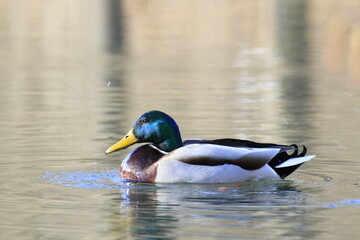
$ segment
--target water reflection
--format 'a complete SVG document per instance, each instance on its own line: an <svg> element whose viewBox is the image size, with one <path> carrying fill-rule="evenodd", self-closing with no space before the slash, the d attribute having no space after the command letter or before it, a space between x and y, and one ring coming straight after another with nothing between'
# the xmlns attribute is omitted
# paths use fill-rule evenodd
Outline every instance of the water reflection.
<svg viewBox="0 0 360 240"><path fill-rule="evenodd" d="M299 142L306 143L309 134L308 130L312 128L311 122L312 122L310 109L308 107L311 102L312 90L311 85L313 81L312 76L308 71L311 67L311 63L309 53L308 25L310 24L308 18L308 2L300 0L293 1L279 0L276 3L277 35L277 48L284 61L286 68L281 77L283 111L283 119L285 128L290 129L286 137L291 142ZM291 130L296 129L295 132Z"/></svg>
<svg viewBox="0 0 360 240"><path fill-rule="evenodd" d="M109 52L119 54L123 50L124 40L124 25L123 21L124 21L122 5L122 1L120 0L110 0L106 2L107 12L106 17L107 15L107 21L106 23L108 32L107 33L107 49Z"/></svg>
<svg viewBox="0 0 360 240"><path fill-rule="evenodd" d="M281 55L286 63L288 67L304 67L303 64L307 64L309 62L310 56L308 55L309 51L308 36L309 21L308 16L309 12L308 5L308 1L298 0L291 1L285 0L277 0L275 5L276 17L276 26L277 42L278 42L277 46Z"/></svg>
<svg viewBox="0 0 360 240"><path fill-rule="evenodd" d="M205 236L213 238L235 238L246 239L256 232L259 237L265 237L270 234L279 237L313 237L317 235L317 231L312 230L313 219L309 213L319 211L316 209L302 208L307 202L307 195L297 190L296 185L291 182L271 183L262 183L249 183L230 185L167 185L159 186L139 184L132 184L127 188L120 188L120 199L117 195L112 198L113 220L112 234L120 237L130 235L136 238L142 237L172 239L181 237L190 238L200 238ZM223 231L224 227L228 230Z"/></svg>
<svg viewBox="0 0 360 240"><path fill-rule="evenodd" d="M172 232L179 226L179 210L175 205L161 204L159 203L156 196L157 192L156 187L148 186L141 186L131 187L127 189L121 189L121 198L117 197L113 198L113 204L116 206L115 210L120 204L119 217L116 212L112 218L115 220L112 232L120 234L120 238L125 232L127 236L151 238L174 239ZM125 230L124 225L117 222L118 218L126 219L131 221L126 226L130 229Z"/></svg>

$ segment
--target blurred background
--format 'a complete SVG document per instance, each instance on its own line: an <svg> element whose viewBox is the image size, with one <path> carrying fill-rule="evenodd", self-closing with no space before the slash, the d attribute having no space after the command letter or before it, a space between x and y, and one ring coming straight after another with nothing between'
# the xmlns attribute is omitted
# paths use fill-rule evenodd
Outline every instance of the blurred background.
<svg viewBox="0 0 360 240"><path fill-rule="evenodd" d="M104 151L127 132L134 120L145 111L155 109L164 111L175 118L184 138L204 138L211 139L227 137L285 144L306 144L311 154L316 154L317 158L304 166L292 178L301 197L291 195L292 203L290 212L296 217L289 221L271 208L261 209L263 215L276 220L263 227L259 222L266 221L246 212L246 239L274 238L279 239L333 239L357 237L358 206L321 209L322 215L314 210L314 205L343 201L347 204L359 203L360 137L360 2L356 0L335 1L329 0L222 0L179 1L175 0L94 0L88 1L0 0L0 97L1 107L0 164L2 168L0 175L0 210L4 213L0 217L0 236L5 239L153 239L160 237L168 239L189 238L188 232L199 232L194 239L227 237L236 239L244 229L242 223L228 215L228 208L215 211L208 195L201 196L208 205L200 210L207 212L189 219L187 214L194 210L191 198L170 199L185 187L132 189L121 183L116 182L117 174L109 171L117 169L128 150L104 157ZM180 215L154 226L152 221L140 222L143 211L151 209L157 216L159 206L166 216ZM269 199L259 202L270 206L273 198L291 201L281 189L270 190ZM142 201L155 201L154 205L137 205L138 199L134 195L143 197L144 191L149 192ZM209 191L192 186L189 195ZM95 172L105 171L105 178L113 182L109 185ZM87 181L104 183L88 189ZM255 229L249 219L256 219L261 227ZM208 225L201 225L210 215L223 216L210 218ZM86 185L72 186L75 181L85 181ZM132 212L122 214L122 206ZM119 195L118 187L127 189ZM175 210L168 210L169 205L176 205ZM233 194L220 196L225 199Z"/></svg>

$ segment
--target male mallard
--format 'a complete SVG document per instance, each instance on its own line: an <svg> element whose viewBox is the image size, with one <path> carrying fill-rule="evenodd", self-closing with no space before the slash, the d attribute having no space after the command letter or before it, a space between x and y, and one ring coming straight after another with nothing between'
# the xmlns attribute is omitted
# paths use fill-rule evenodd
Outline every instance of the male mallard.
<svg viewBox="0 0 360 240"><path fill-rule="evenodd" d="M258 143L250 141L233 139L201 140L194 139L182 141L179 129L175 121L168 115L159 111L150 111L140 115L124 138L106 150L106 155L125 148L135 143L149 143L134 149L123 161L121 165L121 174L124 179L131 180L157 182L178 182L201 183L231 183L250 180L277 180L285 178L305 162L316 156L305 156L307 150L304 145L302 152L298 153L298 145L283 145L263 143ZM287 150L292 150L293 154L287 154Z"/></svg>

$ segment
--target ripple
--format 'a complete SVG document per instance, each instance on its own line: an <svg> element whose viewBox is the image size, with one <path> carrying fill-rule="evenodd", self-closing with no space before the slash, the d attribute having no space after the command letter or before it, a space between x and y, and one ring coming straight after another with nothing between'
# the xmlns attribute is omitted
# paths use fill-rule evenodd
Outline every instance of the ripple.
<svg viewBox="0 0 360 240"><path fill-rule="evenodd" d="M283 193L287 195L286 205L301 208L329 208L352 207L360 207L360 199L347 199L331 202L314 202L303 205L300 201L306 194L300 192L288 181L276 183L274 182L264 182L248 183L233 185L229 185L230 187L225 187L232 193L228 195L223 191L224 187L220 187L215 184L206 185L200 184L158 184L138 182L132 182L126 181L120 178L118 170L106 170L102 171L64 171L56 173L52 172L46 172L43 178L52 183L59 184L66 187L72 187L86 189L97 189L101 188L114 189L126 189L134 191L143 191L144 187L155 191L160 190L165 190L166 192L158 192L160 201L162 194L173 196L171 198L178 198L178 200L188 202L199 202L206 203L213 199L215 195L222 195L215 199L218 203L221 199L224 204L230 204L235 202L239 204L249 198L251 194L258 193L258 200L262 206L271 206L276 207L283 206L285 202L279 200ZM182 194L186 191L192 197L184 197ZM266 201L259 197L264 195L271 200ZM290 201L289 193L294 199ZM292 191L289 192L290 186ZM256 201L251 203L254 205ZM181 196L176 196L180 194L181 192Z"/></svg>

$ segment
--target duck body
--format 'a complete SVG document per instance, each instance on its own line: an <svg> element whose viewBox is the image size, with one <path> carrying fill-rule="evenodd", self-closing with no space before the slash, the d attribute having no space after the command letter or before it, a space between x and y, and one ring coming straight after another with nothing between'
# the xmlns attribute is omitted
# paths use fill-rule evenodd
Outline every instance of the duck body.
<svg viewBox="0 0 360 240"><path fill-rule="evenodd" d="M201 139L192 139L182 142L179 130L174 120L169 116L159 111L151 111L143 114L135 121L133 127L125 137L106 151L107 154L123 149L137 142L151 142L133 149L122 162L120 169L122 178L126 180L175 183L232 183L255 180L279 180L286 177L305 162L310 160L315 156L306 156L306 147L300 154L296 145L282 145L267 143L258 143L246 140L230 139L205 140Z"/></svg>

